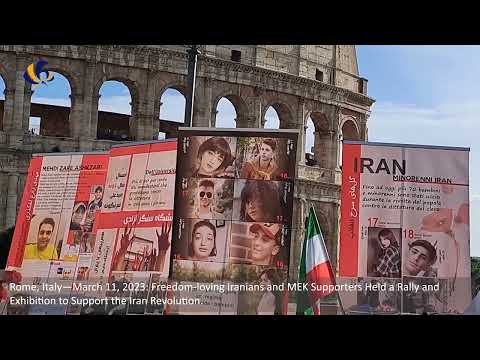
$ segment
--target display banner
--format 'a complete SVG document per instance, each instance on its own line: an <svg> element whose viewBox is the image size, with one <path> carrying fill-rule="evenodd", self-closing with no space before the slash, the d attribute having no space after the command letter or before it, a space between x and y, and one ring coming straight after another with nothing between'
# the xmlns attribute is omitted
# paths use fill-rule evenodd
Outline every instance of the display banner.
<svg viewBox="0 0 480 360"><path fill-rule="evenodd" d="M56 294L64 294L63 290L68 293L75 276L90 259L86 254L95 246L95 228L102 203L105 179L108 166L108 153L55 153L34 155L30 164L7 264L7 270L16 270L22 275L22 284L31 284L37 286L37 291L25 294L13 294L13 296L27 296L48 298L52 292ZM29 314L44 314L64 312L66 307L40 306L27 306ZM60 292L55 284L62 287Z"/></svg>
<svg viewBox="0 0 480 360"><path fill-rule="evenodd" d="M179 128L174 225L172 243L172 264L170 268L171 279L178 287L172 291L172 298L192 297L190 305L176 304L170 308L172 314L284 314L282 288L287 280L291 234L297 139L299 133L294 130L274 130L191 128Z"/></svg>
<svg viewBox="0 0 480 360"><path fill-rule="evenodd" d="M163 314L165 306L163 301L167 295L165 288L169 272L173 214L177 140L156 141L113 146L109 153L37 155L32 158L9 257L7 270L17 270L22 276L21 284L9 291L9 301L7 313L30 314Z"/></svg>
<svg viewBox="0 0 480 360"><path fill-rule="evenodd" d="M459 148L344 141L342 162L341 217L338 268L339 282L356 283L358 291L341 292L344 309L354 312L409 313L462 313L471 302L469 222L469 148Z"/></svg>
<svg viewBox="0 0 480 360"><path fill-rule="evenodd" d="M116 308L115 303L103 308L106 313L111 312L133 314L144 314L150 302L144 301L149 295L153 282L159 283L167 279L169 271L174 198L176 163L176 140L158 141L111 147L109 166L105 184L105 195L98 222L95 246L92 250L92 261L89 270L88 284L101 284L102 291L95 290L95 295L110 298L124 297L129 299L127 306ZM102 310L93 308L89 311L98 313ZM81 295L91 296L91 292L87 291Z"/></svg>

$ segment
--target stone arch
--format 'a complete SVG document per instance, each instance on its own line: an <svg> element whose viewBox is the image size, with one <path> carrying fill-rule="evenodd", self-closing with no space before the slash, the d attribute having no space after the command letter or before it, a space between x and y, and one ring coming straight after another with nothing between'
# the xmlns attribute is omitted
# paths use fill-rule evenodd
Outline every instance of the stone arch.
<svg viewBox="0 0 480 360"><path fill-rule="evenodd" d="M236 115L236 119L235 119L237 127L247 127L246 123L248 118L248 107L244 99L238 95L233 94L226 92L228 93L223 93L215 98L214 102L212 107L214 116L213 117L213 125L216 125L216 121L217 109L219 103L222 98L225 98L230 101L235 109Z"/></svg>
<svg viewBox="0 0 480 360"><path fill-rule="evenodd" d="M262 112L262 128L265 123L265 116L269 108L272 107L277 114L280 122L279 128L287 129L294 126L293 116L293 112L290 106L284 102L277 99L272 100L274 101L270 101L267 105L263 107Z"/></svg>
<svg viewBox="0 0 480 360"><path fill-rule="evenodd" d="M322 112L318 111L310 111L307 116L305 120L305 128L308 120L310 118L314 126L314 136L313 155L313 159L312 164L324 168L328 168L329 161L329 157L331 134L331 129L330 122L326 114Z"/></svg>
<svg viewBox="0 0 480 360"><path fill-rule="evenodd" d="M155 132L158 140L162 140L173 136L179 126L183 126L185 118L186 106L187 101L186 94L188 90L186 85L175 82L169 82L158 91L159 97L155 99L154 119Z"/></svg>
<svg viewBox="0 0 480 360"><path fill-rule="evenodd" d="M345 118L341 122L339 127L338 144L337 159L338 157L337 166L341 167L342 163L342 146L343 140L359 140L360 138L359 134L360 134L355 118L350 116Z"/></svg>
<svg viewBox="0 0 480 360"><path fill-rule="evenodd" d="M83 89L79 82L80 81L76 76L72 74L71 70L70 70L61 64L54 63L52 66L49 61L46 67L47 71L52 71L61 75L66 78L70 86L71 92L70 96L71 102L71 108L73 109L75 102L75 96L80 95Z"/></svg>
<svg viewBox="0 0 480 360"><path fill-rule="evenodd" d="M268 129L280 129L281 122L277 112L274 108L270 106L265 113L261 123L263 128Z"/></svg>
<svg viewBox="0 0 480 360"><path fill-rule="evenodd" d="M360 132L356 122L354 118L352 117L348 117L342 121L340 128L340 132L343 140L360 140L360 135L359 137Z"/></svg>
<svg viewBox="0 0 480 360"><path fill-rule="evenodd" d="M99 130L101 127L98 117L100 94L100 90L103 84L108 81L116 81L121 83L126 86L129 91L131 99L130 106L131 104L131 113L129 117L128 123L128 134L129 132L128 140L135 138L135 122L137 118L139 107L140 102L139 89L136 81L127 77L119 75L113 75L108 77L104 77L97 81L94 88L94 103L92 107L92 113L93 111L95 116L92 116L97 129L96 133L97 138L99 138Z"/></svg>
<svg viewBox="0 0 480 360"><path fill-rule="evenodd" d="M132 101L131 100L132 112L132 116L134 116L134 113L138 112L139 98L140 100L139 94L139 90L136 81L123 76L111 76L109 77L105 77L99 80L96 84L94 90L94 94L99 95L100 89L105 82L110 81L117 81L125 85L128 89L130 93ZM98 103L97 106L98 108Z"/></svg>
<svg viewBox="0 0 480 360"><path fill-rule="evenodd" d="M156 97L155 110L159 112L156 114L156 118L164 120L176 121L178 119L172 120L166 118L162 118L162 106L165 105L162 101L162 99L165 94L168 90L175 90L183 96L185 102L184 109L185 112L186 100L187 89L186 85L177 83L178 82L173 82L175 83L170 83L162 87L159 93L158 100ZM184 115L176 122L182 122L183 124L184 119Z"/></svg>
<svg viewBox="0 0 480 360"><path fill-rule="evenodd" d="M75 94L78 88L77 82L72 74L61 66L49 66L49 63L46 68L49 71L54 73L54 79L51 81L59 83L60 77L64 79L68 87L66 90L67 94L62 100L68 100L69 104L65 104L52 102L43 103L36 100L36 96L48 90L43 84L33 90L33 86L26 82L27 90L24 96L28 96L29 106L29 110L28 125L25 129L36 135L59 137L73 137L74 128L73 130L75 118L73 118L75 103Z"/></svg>
<svg viewBox="0 0 480 360"><path fill-rule="evenodd" d="M158 98L161 98L165 92L166 90L171 89L177 90L179 92L184 96L186 96L187 90L187 85L185 84L181 84L176 81L174 82L170 82L160 88L160 90L158 93Z"/></svg>

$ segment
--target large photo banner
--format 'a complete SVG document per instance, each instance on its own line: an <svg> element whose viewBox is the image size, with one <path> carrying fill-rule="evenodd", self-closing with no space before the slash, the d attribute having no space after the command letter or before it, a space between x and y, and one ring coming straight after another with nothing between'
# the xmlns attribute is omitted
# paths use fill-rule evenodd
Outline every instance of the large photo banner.
<svg viewBox="0 0 480 360"><path fill-rule="evenodd" d="M283 292L279 291L265 291L286 282L288 273L295 172L296 152L298 132L287 130L274 131L243 129L179 128L175 207L175 217L172 242L171 279L179 288L171 294L177 298L191 297L191 304L177 304L170 309L171 313L185 314L284 314Z"/></svg>
<svg viewBox="0 0 480 360"><path fill-rule="evenodd" d="M344 141L342 163L341 216L338 268L339 282L347 282L356 286L359 291L340 293L345 310L367 312L417 314L422 313L462 313L471 302L469 215L469 149L459 148L354 142Z"/></svg>

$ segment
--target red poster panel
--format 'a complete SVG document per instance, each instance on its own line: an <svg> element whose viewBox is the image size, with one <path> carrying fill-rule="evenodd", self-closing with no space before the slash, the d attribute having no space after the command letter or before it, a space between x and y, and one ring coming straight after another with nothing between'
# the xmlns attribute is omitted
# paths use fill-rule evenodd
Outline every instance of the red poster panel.
<svg viewBox="0 0 480 360"><path fill-rule="evenodd" d="M358 270L358 250L359 228L359 215L360 179L360 175L354 164L355 159L360 158L361 146L352 144L345 144L343 148L342 165L341 212L340 244L339 249L339 275L347 277L356 277Z"/></svg>

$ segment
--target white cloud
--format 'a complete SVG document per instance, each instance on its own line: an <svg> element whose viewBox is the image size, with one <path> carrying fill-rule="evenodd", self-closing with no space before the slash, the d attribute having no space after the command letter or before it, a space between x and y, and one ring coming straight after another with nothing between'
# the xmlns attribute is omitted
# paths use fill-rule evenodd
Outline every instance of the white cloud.
<svg viewBox="0 0 480 360"><path fill-rule="evenodd" d="M99 110L124 114L131 115L131 104L130 106L131 98L129 95L123 95L121 96L104 96L100 97L99 102Z"/></svg>
<svg viewBox="0 0 480 360"><path fill-rule="evenodd" d="M70 107L71 106L71 102L69 98L54 98L38 97L32 96L32 103L41 104L53 105Z"/></svg>

